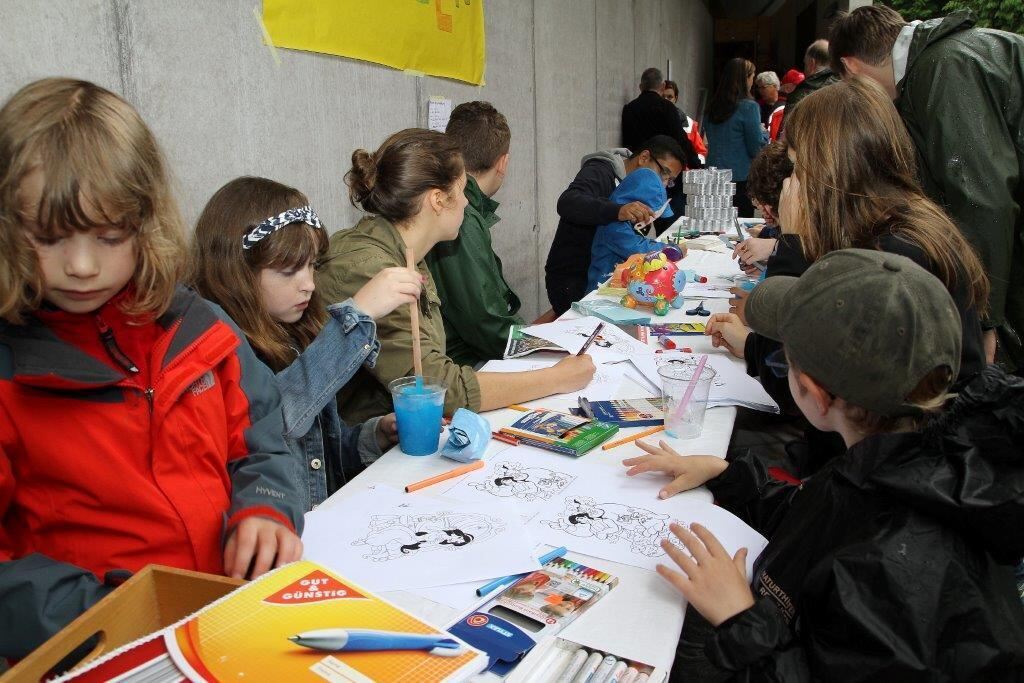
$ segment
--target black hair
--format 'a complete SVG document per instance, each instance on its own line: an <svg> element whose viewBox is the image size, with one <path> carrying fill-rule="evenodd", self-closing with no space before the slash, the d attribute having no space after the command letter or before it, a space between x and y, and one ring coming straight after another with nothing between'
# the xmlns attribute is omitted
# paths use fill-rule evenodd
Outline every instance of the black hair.
<svg viewBox="0 0 1024 683"><path fill-rule="evenodd" d="M668 135L655 135L637 147L632 156L636 156L646 150L656 159L661 159L667 156L673 157L688 168L700 168L702 164L696 154L689 139L685 138L680 142Z"/></svg>

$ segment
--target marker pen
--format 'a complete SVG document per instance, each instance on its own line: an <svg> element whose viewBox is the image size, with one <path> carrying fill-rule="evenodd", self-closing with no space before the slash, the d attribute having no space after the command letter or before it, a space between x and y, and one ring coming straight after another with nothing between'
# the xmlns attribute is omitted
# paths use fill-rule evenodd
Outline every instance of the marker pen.
<svg viewBox="0 0 1024 683"><path fill-rule="evenodd" d="M600 665L604 658L602 653L595 651L587 659L584 664L572 680L572 683L589 683L591 677Z"/></svg>
<svg viewBox="0 0 1024 683"><path fill-rule="evenodd" d="M603 683L612 670L618 660L614 655L607 655L592 675L588 678L588 683Z"/></svg>
<svg viewBox="0 0 1024 683"><path fill-rule="evenodd" d="M637 669L633 666L629 666L626 670L619 682L620 683L635 683L635 680L639 673Z"/></svg>
<svg viewBox="0 0 1024 683"><path fill-rule="evenodd" d="M619 683L623 680L628 667L627 662L620 660L615 665L609 675L605 680L605 683Z"/></svg>
<svg viewBox="0 0 1024 683"><path fill-rule="evenodd" d="M565 649L561 648L556 645L552 645L544 654L532 670L532 675L542 676L550 672L560 671L570 659L573 653L572 649Z"/></svg>
<svg viewBox="0 0 1024 683"><path fill-rule="evenodd" d="M589 653L584 648L578 648L572 655L569 662L556 679L556 683L570 683L583 666L589 657Z"/></svg>

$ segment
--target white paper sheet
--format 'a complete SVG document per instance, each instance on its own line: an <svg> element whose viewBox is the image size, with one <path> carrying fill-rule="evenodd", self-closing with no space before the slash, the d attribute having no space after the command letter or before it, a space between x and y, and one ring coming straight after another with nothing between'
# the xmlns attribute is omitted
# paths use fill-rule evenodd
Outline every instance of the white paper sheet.
<svg viewBox="0 0 1024 683"><path fill-rule="evenodd" d="M559 395L560 398L575 399L580 395L592 401L603 400L610 400L620 395L619 390L623 377L623 366L616 364L610 364L598 363L594 377L589 384L578 391ZM520 372L548 368L556 364L558 360L544 359L533 360L521 359L512 359L508 360L493 360L486 363L479 371L486 372Z"/></svg>
<svg viewBox="0 0 1024 683"><path fill-rule="evenodd" d="M624 474L620 477L589 478L575 483L566 493L552 498L529 524L539 541L554 545L563 545L572 550L617 562L652 570L659 564L673 564L660 546L661 540L667 538L682 546L668 528L672 521L685 525L696 522L708 528L732 555L741 547L748 547L747 570L751 577L754 562L768 541L739 519L724 509L683 494L664 500L657 499L658 483L646 478L628 478Z"/></svg>
<svg viewBox="0 0 1024 683"><path fill-rule="evenodd" d="M378 591L401 590L474 581L484 582L494 577L530 571L539 566L532 554L535 544L524 529L517 509L497 501L484 505L449 499L435 499L422 494L405 494L389 487L377 486L372 489L347 497L337 505L306 513L303 540L306 558L336 569L356 582Z"/></svg>
<svg viewBox="0 0 1024 683"><path fill-rule="evenodd" d="M601 332L586 352L593 357L596 363L608 360L618 360L636 353L650 352L648 346L629 335L613 324L605 322L593 316L587 316L579 318L559 321L527 327L522 330L528 334L552 341L573 354L578 353L600 323L604 325Z"/></svg>
<svg viewBox="0 0 1024 683"><path fill-rule="evenodd" d="M453 485L444 492L444 496L475 503L488 504L499 501L515 504L524 520L532 519L552 498L557 497L589 470L583 460L540 449L521 445L503 453L498 457L488 461L484 469L473 472Z"/></svg>
<svg viewBox="0 0 1024 683"><path fill-rule="evenodd" d="M768 394L758 380L746 374L743 368L722 353L709 353L707 363L716 373L709 394L709 406L738 405L768 412L779 412L778 405ZM661 386L658 368L667 363L674 362L695 365L699 362L700 354L672 353L636 355L630 359L635 366L648 380Z"/></svg>

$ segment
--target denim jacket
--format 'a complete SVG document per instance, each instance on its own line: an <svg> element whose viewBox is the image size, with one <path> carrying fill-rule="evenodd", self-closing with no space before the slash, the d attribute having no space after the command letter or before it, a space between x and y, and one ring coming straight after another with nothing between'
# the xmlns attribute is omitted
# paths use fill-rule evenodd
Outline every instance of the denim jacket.
<svg viewBox="0 0 1024 683"><path fill-rule="evenodd" d="M382 455L376 439L378 416L354 427L347 426L339 416L335 396L339 389L347 383L361 366L374 367L380 346L375 337L376 326L373 320L364 314L349 300L328 307L329 318L323 329L293 363L275 375L281 396L286 440L295 453L302 458L304 478L299 483L305 497L305 511L317 506L364 467Z"/></svg>

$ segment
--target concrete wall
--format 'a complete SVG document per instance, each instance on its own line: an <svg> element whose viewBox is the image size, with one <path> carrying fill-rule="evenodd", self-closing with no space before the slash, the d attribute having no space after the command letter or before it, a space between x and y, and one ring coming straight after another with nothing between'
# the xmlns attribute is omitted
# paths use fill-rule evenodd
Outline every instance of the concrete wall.
<svg viewBox="0 0 1024 683"><path fill-rule="evenodd" d="M125 95L151 126L166 152L186 219L193 222L210 194L226 181L241 174L264 175L304 190L332 230L347 227L358 221L359 212L349 204L342 179L355 147L375 148L392 131L426 123L426 100L432 95L449 96L454 102L487 99L507 116L512 130L512 162L506 184L495 197L502 204L494 241L511 284L522 297L527 319L548 308L543 286L543 265L556 224L555 201L577 170L580 157L598 148L618 145L620 106L634 96L642 68L671 62L687 108L694 108L698 90L709 83L712 24L706 0L491 0L485 5L487 32L487 84L480 88L442 79L411 77L386 67L317 54L278 49L279 66L263 43L250 0L0 0L0 100L34 79L57 74L86 78Z"/></svg>

